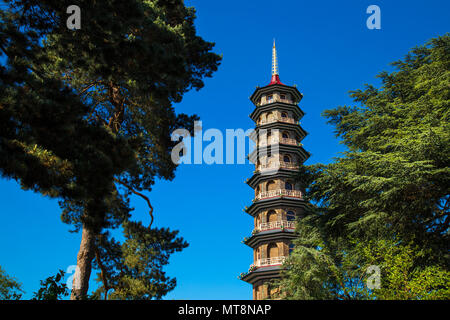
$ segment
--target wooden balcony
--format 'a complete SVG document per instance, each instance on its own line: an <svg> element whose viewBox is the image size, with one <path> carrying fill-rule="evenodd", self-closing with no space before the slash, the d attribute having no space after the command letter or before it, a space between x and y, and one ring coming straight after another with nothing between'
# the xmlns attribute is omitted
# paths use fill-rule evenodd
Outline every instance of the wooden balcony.
<svg viewBox="0 0 450 320"><path fill-rule="evenodd" d="M277 139L277 137L271 137L267 139L262 139L260 140L258 145L259 147L263 147L268 145L277 144L284 144L296 146L302 146L302 143L298 142L296 139L290 138L281 138Z"/></svg>
<svg viewBox="0 0 450 320"><path fill-rule="evenodd" d="M283 99L275 97L270 100L266 100L265 102L260 102L256 104L257 107L273 103L278 102L290 104L293 104L293 101L289 99Z"/></svg>
<svg viewBox="0 0 450 320"><path fill-rule="evenodd" d="M269 120L261 121L257 124L259 125L263 125L277 122L281 122L293 124L296 124L296 122L293 118L283 117L274 117L270 119Z"/></svg>
<svg viewBox="0 0 450 320"><path fill-rule="evenodd" d="M257 267L264 267L281 265L286 259L288 257L283 256L279 256L277 257L267 258L261 259L256 261L252 266Z"/></svg>
<svg viewBox="0 0 450 320"><path fill-rule="evenodd" d="M256 196L256 200L261 200L279 197L288 197L302 199L302 192L297 190L277 189L279 190L273 190L261 192Z"/></svg>
<svg viewBox="0 0 450 320"><path fill-rule="evenodd" d="M258 166L257 167L256 171L268 171L281 169L294 170L298 170L300 165L288 162L280 161L281 162L276 162L265 164L261 164Z"/></svg>
<svg viewBox="0 0 450 320"><path fill-rule="evenodd" d="M276 229L280 229L284 228L291 229L295 229L296 221L292 221L283 220L279 221L265 222L259 224L256 229L254 230L258 232Z"/></svg>

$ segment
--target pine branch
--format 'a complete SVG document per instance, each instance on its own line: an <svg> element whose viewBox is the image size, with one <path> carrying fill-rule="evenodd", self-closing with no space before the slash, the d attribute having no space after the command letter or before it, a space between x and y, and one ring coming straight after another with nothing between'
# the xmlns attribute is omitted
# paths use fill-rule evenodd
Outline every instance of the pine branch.
<svg viewBox="0 0 450 320"><path fill-rule="evenodd" d="M139 196L144 199L147 203L150 209L149 212L150 218L151 216L151 221L149 225L149 229L150 228L154 220L153 211L154 210L148 197L141 193L137 191L130 186L124 182L116 178L113 178L116 182L124 186L130 191L134 194Z"/></svg>

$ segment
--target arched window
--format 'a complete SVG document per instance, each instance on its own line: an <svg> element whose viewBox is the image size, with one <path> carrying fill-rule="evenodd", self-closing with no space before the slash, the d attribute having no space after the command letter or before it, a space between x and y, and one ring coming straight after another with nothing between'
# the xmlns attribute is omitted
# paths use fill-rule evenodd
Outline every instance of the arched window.
<svg viewBox="0 0 450 320"><path fill-rule="evenodd" d="M283 132L282 135L282 137L286 139L289 138L289 133L287 132Z"/></svg>
<svg viewBox="0 0 450 320"><path fill-rule="evenodd" d="M272 210L270 210L267 214L267 222L276 222L277 220L277 215L276 211Z"/></svg>
<svg viewBox="0 0 450 320"><path fill-rule="evenodd" d="M267 103L272 103L273 101L273 95L268 95L266 99L267 101Z"/></svg>
<svg viewBox="0 0 450 320"><path fill-rule="evenodd" d="M276 188L276 183L272 180L268 182L266 186L266 190L269 191L275 190Z"/></svg>
<svg viewBox="0 0 450 320"><path fill-rule="evenodd" d="M292 184L289 182L285 182L285 189L288 190L292 190L293 188Z"/></svg>
<svg viewBox="0 0 450 320"><path fill-rule="evenodd" d="M279 256L279 252L278 247L276 243L270 243L267 248L268 258L274 258Z"/></svg>
<svg viewBox="0 0 450 320"><path fill-rule="evenodd" d="M292 211L288 211L286 215L287 221L295 221L296 217L295 218L295 213Z"/></svg>
<svg viewBox="0 0 450 320"><path fill-rule="evenodd" d="M282 119L283 118L287 118L288 117L287 113L283 112L281 114Z"/></svg>
<svg viewBox="0 0 450 320"><path fill-rule="evenodd" d="M284 162L289 163L291 162L291 160L290 156L286 155L284 155L283 160Z"/></svg>

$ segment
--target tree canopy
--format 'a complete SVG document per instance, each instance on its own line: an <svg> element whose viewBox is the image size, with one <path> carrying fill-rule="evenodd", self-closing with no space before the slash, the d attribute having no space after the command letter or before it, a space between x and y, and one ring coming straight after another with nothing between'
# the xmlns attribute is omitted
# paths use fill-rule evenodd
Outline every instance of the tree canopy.
<svg viewBox="0 0 450 320"><path fill-rule="evenodd" d="M303 167L298 177L306 190L306 199L311 202L307 217L298 222L298 237L295 241L295 250L288 261L282 288L286 297L297 299L364 299L368 298L389 299L450 299L449 253L450 159L450 37L448 34L430 40L426 45L414 48L401 60L391 63L396 70L378 74L382 82L381 89L368 84L363 90L351 91L356 106L341 106L323 112L329 123L335 126L337 135L348 150L328 165L318 164ZM371 266L378 266L381 270L379 287L366 287L372 275L367 269Z"/></svg>
<svg viewBox="0 0 450 320"><path fill-rule="evenodd" d="M173 179L176 166L171 160L170 153L175 144L171 139L171 133L178 128L192 129L193 123L199 117L177 113L172 104L180 101L187 90L203 88L203 77L209 77L217 70L221 57L211 51L214 45L198 36L194 27L195 10L184 5L183 1L136 0L130 1L107 0L97 1L78 1L82 18L81 29L69 30L66 26L68 1L50 0L39 1L10 0L8 9L1 12L0 48L7 61L1 70L0 120L7 125L0 127L0 171L3 176L14 178L26 189L31 189L60 199L63 221L74 226L74 231L82 230L82 238L77 264L79 268L80 286L72 289L72 298L86 298L92 263L101 270L103 287L122 292L133 275L133 268L139 268L139 275L148 271L144 284L149 287L150 278L155 277L160 289L148 292L146 297L159 297L173 287L174 281L162 275L162 268L167 262L167 255L186 247L184 240L168 229L151 227L153 220L153 206L143 191L150 191L156 179ZM142 198L149 204L150 222L148 228L131 220L130 198L133 194ZM125 243L119 245L110 235L108 229L120 228L125 232ZM137 254L145 263L129 266L126 262ZM110 270L120 270L113 277ZM160 248L149 252L151 246ZM121 251L107 250L112 247Z"/></svg>

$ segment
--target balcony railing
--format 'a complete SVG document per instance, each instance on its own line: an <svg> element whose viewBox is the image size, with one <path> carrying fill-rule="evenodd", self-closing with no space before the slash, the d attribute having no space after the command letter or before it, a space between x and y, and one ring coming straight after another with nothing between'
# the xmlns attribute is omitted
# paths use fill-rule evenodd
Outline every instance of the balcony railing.
<svg viewBox="0 0 450 320"><path fill-rule="evenodd" d="M267 139L262 139L259 143L259 147L261 147L278 143L291 145L298 146L302 146L302 143L298 142L296 139L290 138L281 138L277 139L276 137L272 137Z"/></svg>
<svg viewBox="0 0 450 320"><path fill-rule="evenodd" d="M272 123L277 122L283 122L287 123L296 124L295 120L293 118L283 117L275 117L268 120L262 121L259 122L259 125L263 125Z"/></svg>
<svg viewBox="0 0 450 320"><path fill-rule="evenodd" d="M294 221L281 220L281 221L264 222L259 224L259 226L255 229L258 231L264 231L274 229L280 229L283 227L289 229L295 229L295 226L296 222Z"/></svg>
<svg viewBox="0 0 450 320"><path fill-rule="evenodd" d="M278 99L279 102L288 103L292 103L292 101L288 99L280 99L282 98Z"/></svg>
<svg viewBox="0 0 450 320"><path fill-rule="evenodd" d="M256 197L256 200L260 200L277 197L283 196L288 197L298 198L301 199L302 197L302 192L297 190L277 189L279 190L273 190L260 192Z"/></svg>
<svg viewBox="0 0 450 320"><path fill-rule="evenodd" d="M257 106L261 106L272 103L276 102L280 102L284 103L293 104L293 101L288 99L274 98L270 99L272 100L266 100L265 102L261 102L257 103Z"/></svg>
<svg viewBox="0 0 450 320"><path fill-rule="evenodd" d="M295 145L299 145L299 143L296 139L290 138L281 138L280 141L280 143L284 144Z"/></svg>
<svg viewBox="0 0 450 320"><path fill-rule="evenodd" d="M280 162L276 162L264 164L260 164L258 168L256 169L259 171L269 170L280 169L280 168L284 169L293 170L297 170L299 169L299 165L293 163L281 161Z"/></svg>
<svg viewBox="0 0 450 320"><path fill-rule="evenodd" d="M262 267L271 266L280 265L285 261L286 257L284 256L278 256L280 257L276 257L261 259L256 261L253 265L253 266L258 267Z"/></svg>

